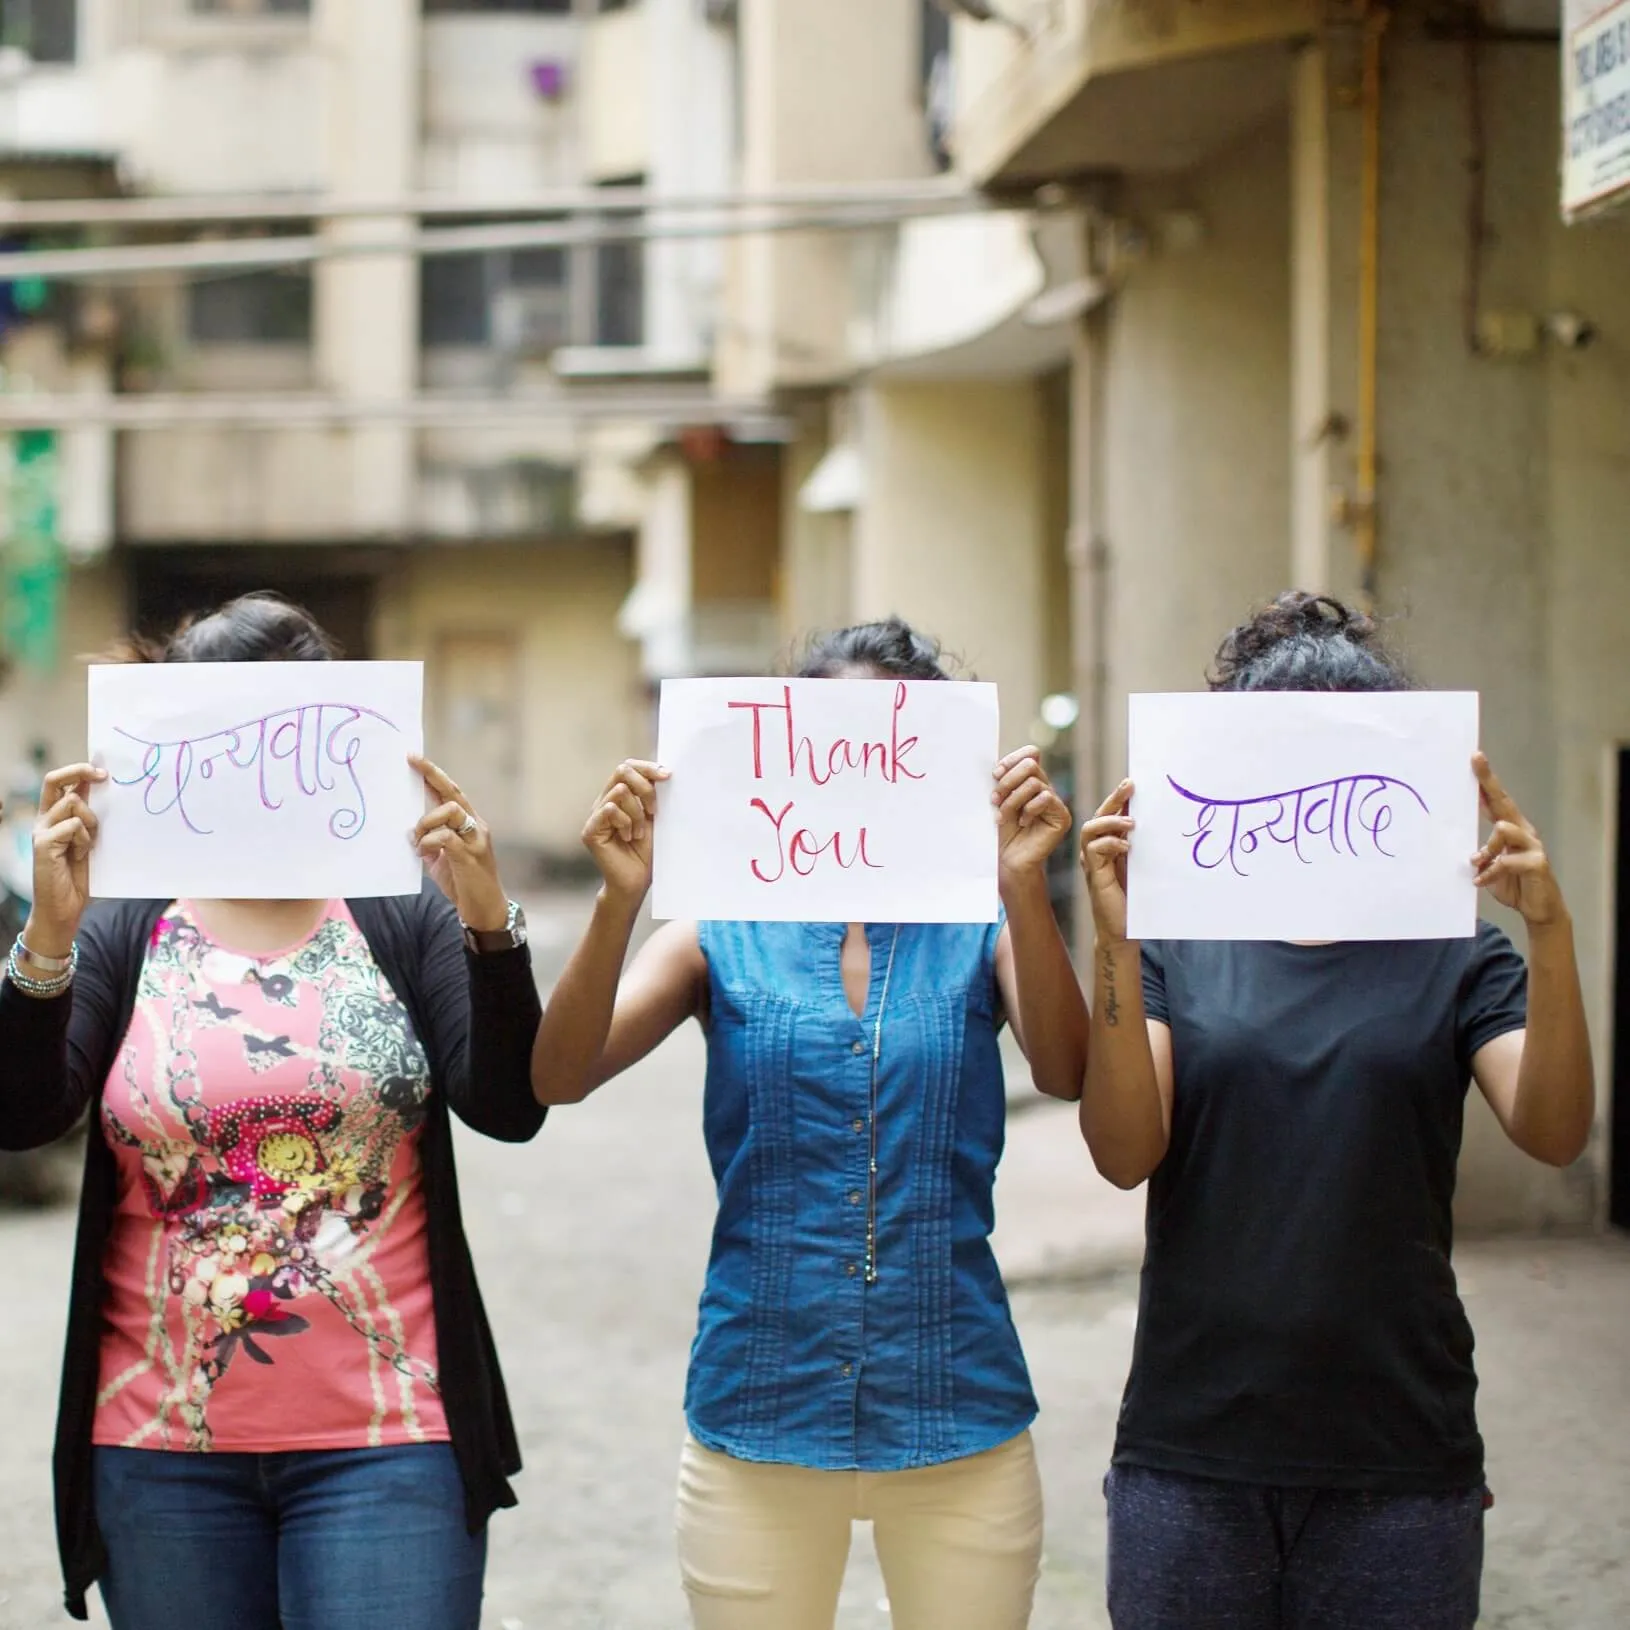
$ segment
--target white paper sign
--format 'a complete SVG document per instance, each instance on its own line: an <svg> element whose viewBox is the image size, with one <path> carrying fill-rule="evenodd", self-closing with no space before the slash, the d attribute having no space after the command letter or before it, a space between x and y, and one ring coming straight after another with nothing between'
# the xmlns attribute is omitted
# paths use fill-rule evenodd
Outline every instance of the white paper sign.
<svg viewBox="0 0 1630 1630"><path fill-rule="evenodd" d="M1630 0L1569 0L1564 10L1564 45L1562 50L1564 143L1563 180L1563 213L1572 220L1630 192Z"/></svg>
<svg viewBox="0 0 1630 1630"><path fill-rule="evenodd" d="M672 777L659 788L654 843L653 912L658 918L871 922L992 922L997 918L997 855L992 773L998 754L998 702L995 686L976 683L757 679L667 680L661 694L658 756Z"/></svg>
<svg viewBox="0 0 1630 1630"><path fill-rule="evenodd" d="M1470 762L1478 743L1479 703L1476 693L1415 692L1355 694L1267 692L1132 696L1128 741L1135 822L1128 873L1129 936L1136 939L1347 940L1458 938L1474 934L1477 910L1471 858L1479 845L1478 790Z"/></svg>
<svg viewBox="0 0 1630 1630"><path fill-rule="evenodd" d="M424 783L406 760L422 749L422 665L418 663L259 662L98 665L90 669L88 735L90 760L111 772L90 800L102 828L91 861L90 887L96 896L150 898L321 898L417 894L424 874L410 837L427 804Z"/></svg>

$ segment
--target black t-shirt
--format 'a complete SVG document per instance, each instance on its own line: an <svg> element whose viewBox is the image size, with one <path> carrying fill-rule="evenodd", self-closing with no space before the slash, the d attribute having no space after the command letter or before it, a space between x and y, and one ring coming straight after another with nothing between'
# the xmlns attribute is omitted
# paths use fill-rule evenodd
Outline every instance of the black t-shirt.
<svg viewBox="0 0 1630 1630"><path fill-rule="evenodd" d="M1142 948L1146 1013L1172 1029L1174 1093L1170 1148L1149 1184L1139 1323L1116 1445L1116 1462L1236 1481L1405 1493L1472 1489L1483 1479L1483 1447L1476 1423L1473 1341L1451 1266L1452 1203L1471 1060L1484 1044L1526 1024L1526 965L1503 933L1484 923L1474 939L1300 946L1276 942L1164 942Z"/></svg>

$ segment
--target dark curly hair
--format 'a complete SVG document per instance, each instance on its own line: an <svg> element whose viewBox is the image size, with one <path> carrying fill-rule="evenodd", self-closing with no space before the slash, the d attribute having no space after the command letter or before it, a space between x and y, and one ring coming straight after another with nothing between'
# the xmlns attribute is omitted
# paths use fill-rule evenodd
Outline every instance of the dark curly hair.
<svg viewBox="0 0 1630 1630"><path fill-rule="evenodd" d="M856 625L810 639L796 668L796 678L834 678L854 669L872 670L886 677L921 681L950 679L940 643L918 633L899 617Z"/></svg>
<svg viewBox="0 0 1630 1630"><path fill-rule="evenodd" d="M1375 619L1327 595L1288 590L1228 634L1217 651L1207 678L1212 691L1293 690L1339 692L1395 691L1415 689L1415 682L1403 663L1386 647Z"/></svg>
<svg viewBox="0 0 1630 1630"><path fill-rule="evenodd" d="M111 654L114 660L132 662L202 662L325 661L340 657L340 646L307 611L271 590L243 594L204 616L187 618L167 639L155 640L137 636L122 642Z"/></svg>

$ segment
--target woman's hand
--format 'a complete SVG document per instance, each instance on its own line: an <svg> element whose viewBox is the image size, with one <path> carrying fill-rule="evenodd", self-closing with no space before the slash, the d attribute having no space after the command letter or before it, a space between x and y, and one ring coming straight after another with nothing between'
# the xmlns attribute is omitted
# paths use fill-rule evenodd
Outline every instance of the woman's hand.
<svg viewBox="0 0 1630 1630"><path fill-rule="evenodd" d="M88 861L98 833L98 823L87 802L91 785L107 780L107 771L84 762L55 770L45 777L40 798L40 812L34 827L34 888L30 914L21 939L27 949L41 956L57 958L68 956L89 900Z"/></svg>
<svg viewBox="0 0 1630 1630"><path fill-rule="evenodd" d="M1104 943L1117 943L1126 940L1127 913L1126 864L1130 849L1130 835L1136 824L1127 813L1134 791L1133 783L1127 779L1104 801L1093 818L1084 823L1081 838L1081 861L1098 939Z"/></svg>
<svg viewBox="0 0 1630 1630"><path fill-rule="evenodd" d="M463 925L477 932L497 932L507 926L509 901L499 875L489 829L456 783L439 768L421 756L413 755L409 761L423 778L428 791L439 802L417 824L413 841L434 882L452 902Z"/></svg>
<svg viewBox="0 0 1630 1630"><path fill-rule="evenodd" d="M1489 890L1500 904L1521 913L1529 928L1543 928L1567 920L1567 907L1537 830L1528 822L1495 775L1486 756L1479 751L1471 761L1480 786L1482 807L1494 825L1487 842L1472 859L1477 887Z"/></svg>
<svg viewBox="0 0 1630 1630"><path fill-rule="evenodd" d="M1038 748L1028 745L1004 757L995 767L993 801L998 810L999 866L1004 879L1042 872L1050 855L1070 832L1071 814L1057 794L1041 764Z"/></svg>
<svg viewBox="0 0 1630 1630"><path fill-rule="evenodd" d="M628 760L619 765L596 803L581 837L603 879L607 893L629 904L642 901L652 882L653 828L656 815L656 784L669 778L669 771L649 761Z"/></svg>

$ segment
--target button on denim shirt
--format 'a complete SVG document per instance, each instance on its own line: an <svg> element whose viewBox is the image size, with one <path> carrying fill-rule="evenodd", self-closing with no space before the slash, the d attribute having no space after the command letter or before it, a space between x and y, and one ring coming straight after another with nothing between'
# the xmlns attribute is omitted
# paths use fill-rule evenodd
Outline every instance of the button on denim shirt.
<svg viewBox="0 0 1630 1630"><path fill-rule="evenodd" d="M863 1016L849 1006L841 976L842 924L702 923L699 938L709 968L708 1062L704 1121L719 1208L686 1391L687 1424L699 1443L737 1458L818 1468L888 1471L942 1463L987 1450L1016 1436L1032 1422L1037 1407L992 1249L994 1176L1004 1143L1005 1092L998 1048L997 925L904 925L889 969L893 926L869 926L872 976ZM880 1003L883 1007L877 1089L876 1284L866 1277L871 1078Z"/></svg>

